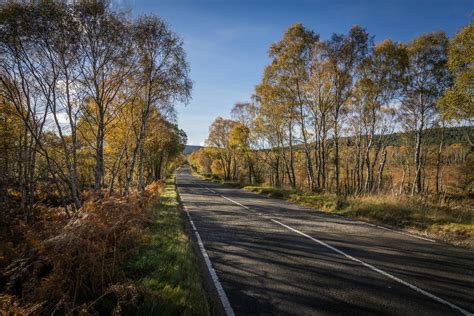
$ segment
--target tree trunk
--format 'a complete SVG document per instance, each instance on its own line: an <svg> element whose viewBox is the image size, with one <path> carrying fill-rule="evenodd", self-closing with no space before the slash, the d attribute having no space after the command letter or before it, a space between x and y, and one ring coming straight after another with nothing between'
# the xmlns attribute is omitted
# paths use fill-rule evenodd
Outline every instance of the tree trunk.
<svg viewBox="0 0 474 316"><path fill-rule="evenodd" d="M137 156L138 156L141 149L142 143L144 136L145 130L146 116L148 115L142 114L141 124L140 127L138 135L137 135L135 147L132 155L132 159L125 181L125 185L123 195L128 195L130 186L134 171L136 162L137 162Z"/></svg>
<svg viewBox="0 0 474 316"><path fill-rule="evenodd" d="M422 191L421 170L422 159L421 154L421 146L422 132L419 128L416 132L415 151L415 176L412 189L412 195L416 193L418 194Z"/></svg>
<svg viewBox="0 0 474 316"><path fill-rule="evenodd" d="M306 167L308 175L308 179L309 187L310 191L314 191L314 179L313 168L310 149L309 149L307 133L305 125L304 117L304 113L303 106L300 99L299 111L300 110L299 116L300 120L301 132L303 138L303 142L304 150L306 158Z"/></svg>
<svg viewBox="0 0 474 316"><path fill-rule="evenodd" d="M406 173L406 169L404 165L403 167L403 171L402 178L400 182L399 190L398 194L401 195L403 192L404 185L405 181Z"/></svg>
<svg viewBox="0 0 474 316"><path fill-rule="evenodd" d="M355 193L358 194L361 192L361 183L360 170L361 164L360 160L361 150L361 140L362 136L360 132L356 139L356 150L355 154L354 171L354 181Z"/></svg>
<svg viewBox="0 0 474 316"><path fill-rule="evenodd" d="M145 188L145 185L143 177L143 153L144 155L143 145L141 144L139 148L138 156L137 173L137 189L143 192Z"/></svg>
<svg viewBox="0 0 474 316"><path fill-rule="evenodd" d="M378 172L378 177L377 175L378 180L377 185L377 190L380 191L382 187L383 172L386 161L387 156L387 152L384 148L383 153L382 160L381 160Z"/></svg>
<svg viewBox="0 0 474 316"><path fill-rule="evenodd" d="M117 172L127 148L128 138L131 127L127 130L127 131L124 142L118 157L115 161L113 165L112 170L111 178L109 186L109 196L113 194L114 190L114 184Z"/></svg>
<svg viewBox="0 0 474 316"><path fill-rule="evenodd" d="M252 168L252 164L251 159L249 154L247 152L247 156L248 172L248 179L250 184L252 184L252 175L253 171Z"/></svg>
<svg viewBox="0 0 474 316"><path fill-rule="evenodd" d="M104 116L102 112L99 116L99 121L97 129L96 144L96 154L95 173L94 190L98 192L101 188L102 180L104 169L104 160L103 156L104 146Z"/></svg>
<svg viewBox="0 0 474 316"><path fill-rule="evenodd" d="M276 170L275 177L275 185L278 189L281 185L280 178L280 169L279 167L280 163L280 159L278 155L276 155L275 162L275 172Z"/></svg>
<svg viewBox="0 0 474 316"><path fill-rule="evenodd" d="M338 129L338 125L339 124L335 123L334 130L334 146L335 152L334 159L335 171L336 191L336 195L340 194L340 175L339 154L339 140ZM337 115L335 119L337 123Z"/></svg>
<svg viewBox="0 0 474 316"><path fill-rule="evenodd" d="M321 151L321 163L322 187L325 192L327 189L327 173L328 175L327 168L327 163L326 165L327 159L327 150L326 139L327 135L326 124L324 121L322 122L323 126L321 141L321 147L320 145Z"/></svg>
<svg viewBox="0 0 474 316"><path fill-rule="evenodd" d="M295 189L296 189L296 179L294 165L294 155L292 135L292 130L293 128L291 120L290 119L289 128L289 141L290 161L290 166L291 176L290 183L292 188Z"/></svg>
<svg viewBox="0 0 474 316"><path fill-rule="evenodd" d="M443 121L442 128L442 133L440 143L438 148L436 166L436 194L439 195L440 191L440 174L442 158L442 153L444 145L445 130L445 126Z"/></svg>
<svg viewBox="0 0 474 316"><path fill-rule="evenodd" d="M53 110L52 112L55 123L57 127L60 140L63 148L64 154L65 163L68 177L68 183L70 190L72 200L77 211L81 206L81 202L79 196L79 192L77 182L76 148L75 129L72 121L70 121L72 144L72 152L73 158L71 162L71 154L64 136L62 132L62 128L59 122L57 115L56 103L53 100ZM69 112L68 115L69 119L72 120L72 116Z"/></svg>
<svg viewBox="0 0 474 316"><path fill-rule="evenodd" d="M419 121L419 125L416 131L415 138L415 178L413 183L412 192L412 196L416 193L418 194L422 192L422 181L421 177L422 159L422 140L424 125L425 113L425 109L423 101L422 94L420 94L419 97L420 114Z"/></svg>

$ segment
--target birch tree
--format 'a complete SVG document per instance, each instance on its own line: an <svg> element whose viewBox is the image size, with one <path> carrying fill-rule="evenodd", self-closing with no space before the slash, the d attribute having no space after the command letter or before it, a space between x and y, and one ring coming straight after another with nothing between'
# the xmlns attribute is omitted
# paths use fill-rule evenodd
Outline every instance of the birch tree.
<svg viewBox="0 0 474 316"><path fill-rule="evenodd" d="M371 41L367 31L359 26L353 26L347 35L337 34L333 34L330 39L316 45L316 57L321 62L326 61L330 70L329 75L331 76L329 80L331 92L331 114L333 122L332 130L334 145L334 159L335 173L336 193L340 194L340 173L339 150L339 142L342 116L346 111L345 106L347 101L351 95L354 82L354 78L357 67L367 55Z"/></svg>
<svg viewBox="0 0 474 316"><path fill-rule="evenodd" d="M422 172L423 160L422 149L424 132L426 128L431 127L436 114L436 101L443 93L445 89L449 86L451 79L447 66L447 58L448 40L443 31L421 35L408 44L408 66L403 89L403 97L400 109L400 118L406 128L413 131L415 137L414 144L414 159L415 175L412 186L412 194L421 193L422 189Z"/></svg>
<svg viewBox="0 0 474 316"><path fill-rule="evenodd" d="M140 190L144 190L143 171L143 150L142 143L145 136L147 122L152 106L160 109L162 115L173 110L172 104L176 101L186 102L189 98L192 85L189 76L189 67L186 61L182 40L173 32L169 28L165 22L154 16L147 16L137 20L134 27L134 46L138 56L138 68L135 82L138 86L138 97L141 105L140 128L135 142L135 146L125 185L125 194L127 194L135 169L135 165L138 159L137 184Z"/></svg>

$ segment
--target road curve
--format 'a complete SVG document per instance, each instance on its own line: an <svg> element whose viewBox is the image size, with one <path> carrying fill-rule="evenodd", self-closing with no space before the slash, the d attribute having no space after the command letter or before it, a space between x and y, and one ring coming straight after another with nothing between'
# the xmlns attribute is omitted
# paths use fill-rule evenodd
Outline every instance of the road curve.
<svg viewBox="0 0 474 316"><path fill-rule="evenodd" d="M275 199L271 199L252 193L219 185L193 177L187 168L181 168L177 174L177 184L182 202L189 215L206 251L228 304L227 314L246 315L461 315L470 315L474 310L474 251L454 247L379 228L369 224L334 216Z"/></svg>

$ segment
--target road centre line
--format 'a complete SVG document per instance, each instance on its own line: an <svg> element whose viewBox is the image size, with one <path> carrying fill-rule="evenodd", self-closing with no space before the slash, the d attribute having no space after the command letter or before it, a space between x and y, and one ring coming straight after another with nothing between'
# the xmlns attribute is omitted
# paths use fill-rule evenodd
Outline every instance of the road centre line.
<svg viewBox="0 0 474 316"><path fill-rule="evenodd" d="M339 249L328 244L322 241L308 235L300 231L282 223L275 219L271 219L271 221L313 241L351 260L361 264L366 267L382 275L387 277L412 289L430 298L448 306L460 312L464 315L471 315L473 314L464 309L437 296L420 288L397 277L374 266L352 256Z"/></svg>
<svg viewBox="0 0 474 316"><path fill-rule="evenodd" d="M216 193L217 195L217 192L211 189L207 188L206 187L207 190L213 193Z"/></svg>
<svg viewBox="0 0 474 316"><path fill-rule="evenodd" d="M194 183L198 184L200 187L201 187L213 193L218 194L217 192L211 189L206 187L199 183L195 181L191 180L193 184Z"/></svg>
<svg viewBox="0 0 474 316"><path fill-rule="evenodd" d="M380 274L406 286L438 302L446 305L460 312L464 315L474 315L466 310L435 295L416 286L397 277L374 266L352 256L339 249L332 246L322 241L312 237L300 231L282 223L272 218L271 221L296 233L307 238L351 260L361 264L366 267ZM399 233L420 239L434 242L434 240L393 230L382 226L372 224L371 226L375 226L383 229ZM214 191L216 193L223 198L231 202L248 210L252 210L250 208L223 195ZM211 190L205 187L198 183L200 186L209 190Z"/></svg>
<svg viewBox="0 0 474 316"><path fill-rule="evenodd" d="M404 235L409 237L416 238L418 239L435 243L436 241L432 239L404 232L399 230L393 229L387 227L374 224L357 220L353 220L353 222L355 222L378 228L389 231ZM213 193L217 194L223 198L227 200L248 210L253 211L252 209L221 194L220 193L206 187L199 183L195 182L196 183L203 188ZM326 215L334 217L347 219L339 215L333 214L326 214ZM251 191L250 193L254 193L260 196L263 196Z"/></svg>
<svg viewBox="0 0 474 316"><path fill-rule="evenodd" d="M197 184L203 188L204 188L213 193L215 193L219 195L221 197L241 207L251 211L255 211L253 210L252 210L248 207L227 197L217 192L206 187L205 187L199 183L195 182Z"/></svg>
<svg viewBox="0 0 474 316"><path fill-rule="evenodd" d="M248 207L244 205L229 198L224 196L224 195L219 194L221 197L231 202L248 210L255 211L253 210L252 210Z"/></svg>

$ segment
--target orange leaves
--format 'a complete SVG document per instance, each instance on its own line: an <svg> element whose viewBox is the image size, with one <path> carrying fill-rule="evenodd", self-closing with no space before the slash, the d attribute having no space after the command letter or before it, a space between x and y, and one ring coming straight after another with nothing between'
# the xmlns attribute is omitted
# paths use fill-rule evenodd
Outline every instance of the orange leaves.
<svg viewBox="0 0 474 316"><path fill-rule="evenodd" d="M8 295L0 295L0 310L17 311L17 315L28 314L33 309L49 315L54 310L67 314L79 310L83 313L94 313L95 307L105 295L114 298L115 306L109 307L119 312L126 305L135 301L139 295L139 290L127 281L123 267L123 263L133 252L141 240L143 233L152 222L153 214L149 204L163 191L164 182L152 182L143 193L133 192L125 197L116 195L100 199L95 194L89 193L83 194L86 199L82 207L69 219L60 220L53 214L64 214L59 208L47 208L41 212L45 216L40 219L37 227L41 233L34 228L27 233L29 248L23 257L11 263L3 273L7 282L6 290ZM19 303L20 297L23 305Z"/></svg>

